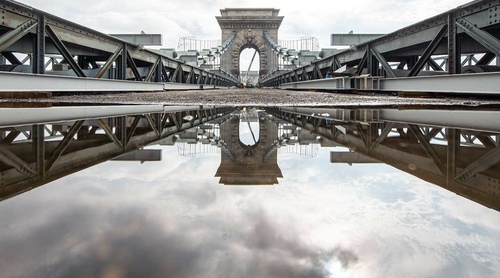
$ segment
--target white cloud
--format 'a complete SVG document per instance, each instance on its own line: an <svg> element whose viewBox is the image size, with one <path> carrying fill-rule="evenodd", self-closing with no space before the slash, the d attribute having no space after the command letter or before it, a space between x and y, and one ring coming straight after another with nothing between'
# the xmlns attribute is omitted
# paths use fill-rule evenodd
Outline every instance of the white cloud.
<svg viewBox="0 0 500 278"><path fill-rule="evenodd" d="M277 8L281 10L280 15L285 17L280 33L280 38L293 39L298 39L303 36L314 36L319 39L322 47L327 47L329 43L329 34L334 33L344 33L349 31L375 33L386 33L454 8L459 5L469 2L465 0L445 0L441 1L425 0L413 0L407 1L391 0L387 1L361 0L354 3L346 1L334 1L312 0L306 2L302 1L286 1L280 0L271 2L263 0L243 0L239 1L231 0L196 1L192 0L181 1L167 0L120 1L104 0L97 1L27 0L20 1L37 8L106 33L131 33L143 31L147 33L161 33L164 37L164 47L176 47L179 38L183 36L195 36L201 39L220 39L220 30L215 18L219 14L219 9L229 7L266 7Z"/></svg>
<svg viewBox="0 0 500 278"><path fill-rule="evenodd" d="M330 149L322 149L315 159L302 159L298 156L280 156L278 161L284 176L277 187L236 187L220 185L214 175L220 160L220 155L199 155L193 158L179 157L175 146L164 149L162 162L140 165L135 162L109 162L86 170L0 203L0 222L2 226L0 246L10 247L8 261L0 262L6 276L32 272L33 276L58 265L63 273L69 275L81 269L100 269L111 264L116 264L132 274L146 264L151 274L180 271L178 277L185 277L201 271L208 277L215 277L222 271L240 277L249 276L247 272L259 263L262 276L277 277L305 277L304 269L319 277L325 277L328 271L349 277L425 277L429 276L456 277L470 275L493 278L500 267L498 254L500 229L497 213L461 197L385 165L345 165L328 163ZM145 254L153 254L177 263L176 269L158 267L156 259L144 264L141 258ZM116 261L110 254L126 253ZM189 265L182 264L182 258L189 258Z"/></svg>
<svg viewBox="0 0 500 278"><path fill-rule="evenodd" d="M354 3L347 1L334 1L312 0L306 2L293 0L280 0L271 2L263 0L226 0L199 1L193 0L182 1L170 0L145 0L141 1L127 0L122 1L104 0L97 1L77 0L70 1L54 0L22 0L23 3L108 34L119 33L159 33L163 35L163 48L176 48L181 37L193 36L203 40L221 40L219 27L215 17L220 15L219 9L230 7L240 8L247 7L267 7L280 9L280 15L285 17L279 35L281 39L292 40L297 40L303 37L316 37L319 41L321 48L329 47L331 33L346 33L353 30L357 33L387 33L451 9L469 1L463 0L445 0L441 1L425 0L412 0L408 1L392 0L387 1L367 0L359 0ZM243 53L242 68L247 69L252 54ZM258 64L254 64L252 70L258 69Z"/></svg>

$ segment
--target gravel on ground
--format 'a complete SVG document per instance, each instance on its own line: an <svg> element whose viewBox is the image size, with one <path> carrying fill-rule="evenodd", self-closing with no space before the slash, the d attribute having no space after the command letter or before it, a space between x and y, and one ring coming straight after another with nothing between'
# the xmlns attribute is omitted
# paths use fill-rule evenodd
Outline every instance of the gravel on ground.
<svg viewBox="0 0 500 278"><path fill-rule="evenodd" d="M449 106L457 105L464 106L500 105L500 100L485 100L476 98L454 97L402 97L383 94L359 94L295 91L275 89L219 89L213 90L170 91L160 92L134 93L94 94L82 94L55 96L49 99L16 100L24 102L41 102L85 104L152 104L175 105L193 105L268 106L396 106L400 105ZM17 101L15 100L1 100L5 101Z"/></svg>

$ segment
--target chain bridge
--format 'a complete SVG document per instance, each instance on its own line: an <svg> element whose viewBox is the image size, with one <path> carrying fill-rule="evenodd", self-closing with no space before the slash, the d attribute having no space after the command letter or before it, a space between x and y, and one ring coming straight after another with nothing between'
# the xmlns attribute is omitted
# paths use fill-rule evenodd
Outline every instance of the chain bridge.
<svg viewBox="0 0 500 278"><path fill-rule="evenodd" d="M298 90L358 91L383 92L412 92L474 94L499 94L498 82L500 74L500 2L496 0L474 1L388 34L331 34L331 46L346 45L348 49L329 48L319 49L315 38L300 44L278 39L279 26L285 18L278 9L267 9L224 8L216 18L221 30L221 39L205 43L183 39L184 50L148 48L147 45L158 45L162 36L157 34L122 34L108 35L12 0L2 0L0 7L2 18L0 22L0 91L13 93L30 92L130 92L218 88L235 86L241 82L240 53L247 48L254 48L259 55L258 83L262 86Z"/></svg>

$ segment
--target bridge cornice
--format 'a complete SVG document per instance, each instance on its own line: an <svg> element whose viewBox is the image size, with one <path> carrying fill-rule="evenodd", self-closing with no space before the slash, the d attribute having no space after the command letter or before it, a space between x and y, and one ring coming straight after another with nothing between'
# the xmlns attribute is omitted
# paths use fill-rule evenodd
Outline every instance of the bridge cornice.
<svg viewBox="0 0 500 278"><path fill-rule="evenodd" d="M279 28L283 20L283 16L279 18L244 18L246 19L238 18L217 18L220 27L225 29L238 28Z"/></svg>

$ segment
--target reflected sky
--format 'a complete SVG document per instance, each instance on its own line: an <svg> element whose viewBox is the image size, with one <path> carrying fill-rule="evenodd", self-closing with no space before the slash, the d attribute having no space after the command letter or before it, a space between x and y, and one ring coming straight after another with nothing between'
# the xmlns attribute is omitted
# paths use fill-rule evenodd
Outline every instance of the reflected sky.
<svg viewBox="0 0 500 278"><path fill-rule="evenodd" d="M303 158L295 154L279 154L278 162L284 177L277 186L224 186L214 175L220 163L220 154L199 154L193 157L178 156L177 147L151 146L163 150L163 161L141 163L135 162L110 161L69 176L0 203L0 266L4 277L299 277L497 277L500 272L500 214L464 198L383 164L353 165L329 163L330 151L339 151L343 148L321 148L315 158Z"/></svg>

